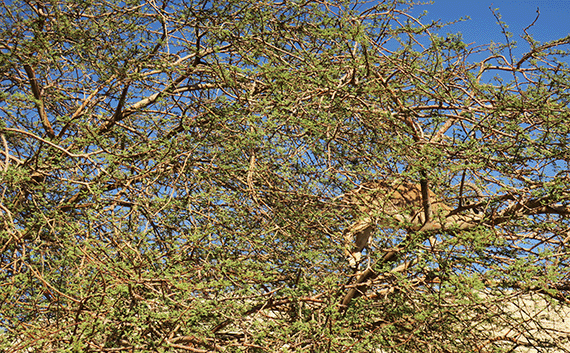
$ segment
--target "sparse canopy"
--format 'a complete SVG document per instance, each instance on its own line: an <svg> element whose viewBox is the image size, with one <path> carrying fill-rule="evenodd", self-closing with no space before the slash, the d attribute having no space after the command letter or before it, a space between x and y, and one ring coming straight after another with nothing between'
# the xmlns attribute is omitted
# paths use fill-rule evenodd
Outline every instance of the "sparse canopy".
<svg viewBox="0 0 570 353"><path fill-rule="evenodd" d="M560 338L570 330L555 322L567 312L569 301L570 132L568 38L540 44L532 38L532 25L521 35L519 56L512 38L499 45L467 45L444 24L412 16L411 1L385 0L375 4L350 1L103 1L55 0L47 2L14 1L0 4L0 349L10 352L34 351L291 352L492 352L524 346L554 352L569 346ZM414 211L422 214L408 224L386 226L378 209L348 203L341 196L380 180L400 180L416 187ZM369 261L354 270L346 259L344 235L363 218L370 231ZM476 209L483 213L467 227L443 227L439 219L468 214ZM459 202L470 195L461 187L468 184L481 191L468 205ZM527 309L524 314L512 308L523 303ZM540 320L547 311L549 323Z"/></svg>

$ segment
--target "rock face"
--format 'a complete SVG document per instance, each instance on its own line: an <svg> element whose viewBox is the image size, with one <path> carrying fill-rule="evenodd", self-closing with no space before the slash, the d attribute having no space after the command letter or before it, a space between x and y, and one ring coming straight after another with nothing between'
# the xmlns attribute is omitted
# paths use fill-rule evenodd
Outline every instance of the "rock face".
<svg viewBox="0 0 570 353"><path fill-rule="evenodd" d="M498 351L522 353L570 353L570 303L560 303L538 294L507 293L499 297L483 293L478 293L479 298L482 298L483 311L494 319L495 323L491 325L485 324L483 320L471 325L483 336L489 338L481 340L477 346L472 347L472 352L494 352ZM244 319L250 323L255 322L262 325L266 324L270 321L283 319L283 311L262 309ZM229 325L218 334L235 337L240 337L243 333L238 326ZM277 347L272 347L275 351L284 352L289 352L293 351L288 344ZM370 351L376 353L388 353L394 351L387 349L377 348Z"/></svg>
<svg viewBox="0 0 570 353"><path fill-rule="evenodd" d="M496 347L511 348L513 352L521 353L556 352L570 352L570 304L550 300L543 296L536 294L528 294L515 297L507 301L500 301L488 306L490 311L505 318L501 324L500 320L497 326L488 327L491 338L481 344L482 351L490 351L492 346ZM540 350L533 347L540 346Z"/></svg>

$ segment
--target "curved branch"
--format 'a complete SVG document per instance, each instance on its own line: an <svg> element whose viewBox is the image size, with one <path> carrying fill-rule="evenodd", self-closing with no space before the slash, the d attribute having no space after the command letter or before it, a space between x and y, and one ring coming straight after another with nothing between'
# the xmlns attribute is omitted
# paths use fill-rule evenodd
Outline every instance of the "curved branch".
<svg viewBox="0 0 570 353"><path fill-rule="evenodd" d="M529 59L534 55L544 50L557 46L566 44L570 44L570 35L563 38L547 43L544 44L534 48L523 56L517 63L516 66L517 69L520 69L520 67L525 61Z"/></svg>
<svg viewBox="0 0 570 353"><path fill-rule="evenodd" d="M88 158L92 155L98 154L102 152L101 150L88 153L84 154L75 154L70 152L64 148L42 138L32 133L23 130L11 128L4 128L0 130L1 131L10 131L26 135L44 143L48 144L50 146L59 150L68 156L74 158Z"/></svg>

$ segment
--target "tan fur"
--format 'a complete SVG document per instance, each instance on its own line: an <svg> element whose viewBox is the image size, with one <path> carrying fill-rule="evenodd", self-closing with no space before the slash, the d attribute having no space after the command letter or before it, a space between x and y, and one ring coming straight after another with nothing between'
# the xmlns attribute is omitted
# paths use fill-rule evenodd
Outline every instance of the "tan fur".
<svg viewBox="0 0 570 353"><path fill-rule="evenodd" d="M377 225L383 228L402 229L409 231L417 231L425 226L425 213L423 205L420 185L396 180L392 181L381 181L365 183L356 189L346 194L344 200L354 206L356 211L354 223L344 232L345 252L351 266L355 266L360 260L362 250L368 245L370 237ZM446 204L434 193L429 190L429 200L431 205L432 215L429 229L458 228L466 228L473 225L482 216L468 212L450 215L454 209Z"/></svg>

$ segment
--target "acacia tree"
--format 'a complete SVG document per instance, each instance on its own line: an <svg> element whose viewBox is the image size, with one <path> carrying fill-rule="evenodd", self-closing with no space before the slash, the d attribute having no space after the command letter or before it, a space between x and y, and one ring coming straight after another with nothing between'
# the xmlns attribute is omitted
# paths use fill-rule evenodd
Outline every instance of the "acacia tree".
<svg viewBox="0 0 570 353"><path fill-rule="evenodd" d="M2 142L1 217L0 346L8 351L36 350L103 351L345 351L420 352L499 351L524 346L561 351L560 329L542 324L538 315L505 308L525 298L540 298L555 314L569 304L568 216L570 212L568 74L565 46L569 37L542 44L532 38L532 26L522 36L525 53L518 58L512 53L516 43L507 35L505 44L471 47L454 34L442 34L443 24L410 16L411 1L386 0L372 6L351 1L260 2L256 1L93 2L48 1L2 4L0 136ZM459 212L483 210L483 217L469 228L429 227L408 231L396 226L376 230L366 263L355 274L343 256L343 233L358 216L341 195L369 180L404 180L421 186L426 215L435 194ZM465 183L476 185L482 193L467 206L459 204Z"/></svg>

